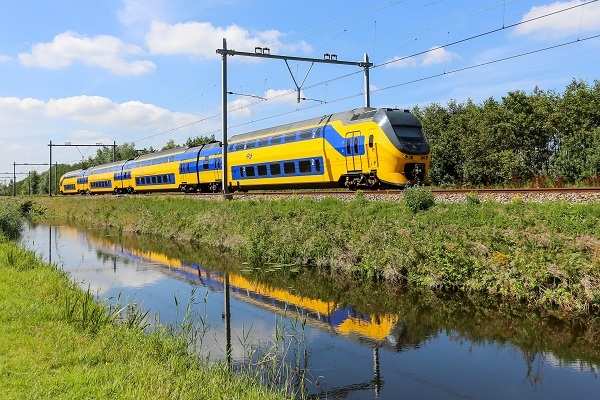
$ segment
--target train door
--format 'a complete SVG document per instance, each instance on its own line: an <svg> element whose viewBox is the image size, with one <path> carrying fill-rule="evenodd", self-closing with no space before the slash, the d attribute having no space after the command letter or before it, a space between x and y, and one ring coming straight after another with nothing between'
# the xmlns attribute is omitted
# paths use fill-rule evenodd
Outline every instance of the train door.
<svg viewBox="0 0 600 400"><path fill-rule="evenodd" d="M363 165L362 167L364 152L364 138L359 131L346 133L345 142L346 164L348 172L359 171L363 171Z"/></svg>
<svg viewBox="0 0 600 400"><path fill-rule="evenodd" d="M372 170L376 169L378 164L377 151L377 147L374 139L375 133L375 129L370 129L368 136L368 144L366 148L367 157L368 161L369 169Z"/></svg>

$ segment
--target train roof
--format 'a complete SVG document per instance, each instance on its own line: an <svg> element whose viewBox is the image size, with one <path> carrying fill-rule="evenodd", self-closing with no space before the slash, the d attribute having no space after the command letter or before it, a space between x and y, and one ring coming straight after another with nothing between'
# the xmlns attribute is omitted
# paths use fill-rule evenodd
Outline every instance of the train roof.
<svg viewBox="0 0 600 400"><path fill-rule="evenodd" d="M308 126L324 125L333 120L340 120L343 124L348 124L372 118L380 109L368 107L355 109L346 111L322 116L272 127L232 136L229 141L245 140L249 138L272 134L297 129Z"/></svg>
<svg viewBox="0 0 600 400"><path fill-rule="evenodd" d="M215 141L204 144L192 147L190 147L185 151L188 152L196 152L202 149L208 149L212 148L221 147L221 142L219 141Z"/></svg>
<svg viewBox="0 0 600 400"><path fill-rule="evenodd" d="M141 161L150 159L159 158L166 156L183 153L187 151L189 147L179 147L171 149L141 155L135 158L136 161Z"/></svg>
<svg viewBox="0 0 600 400"><path fill-rule="evenodd" d="M79 170L75 170L69 171L61 175L61 178L69 177L73 177L78 176L78 175L83 173L85 171L82 169L77 169Z"/></svg>
<svg viewBox="0 0 600 400"><path fill-rule="evenodd" d="M118 161L104 164L96 165L98 166L93 166L87 169L86 171L92 171L100 169L109 168L122 165L127 161Z"/></svg>

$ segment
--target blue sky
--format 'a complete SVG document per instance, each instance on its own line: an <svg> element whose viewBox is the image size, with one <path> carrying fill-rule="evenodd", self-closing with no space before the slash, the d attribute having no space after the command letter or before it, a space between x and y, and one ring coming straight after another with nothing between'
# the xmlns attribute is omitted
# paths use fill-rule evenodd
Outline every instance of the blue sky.
<svg viewBox="0 0 600 400"><path fill-rule="evenodd" d="M375 66L371 70L371 106L409 108L436 102L445 104L450 100L480 102L492 96L499 99L509 91L541 89L561 92L573 77L591 82L599 78L600 38L586 39L600 34L600 1L469 0L409 0L361 2L324 1L154 0L25 0L4 3L0 8L0 98L0 172L13 172L13 163L48 163L50 141L56 144L135 143L136 148L161 147L170 139L182 145L188 137L211 134L221 138L221 58L216 52L226 37L229 49L253 52L255 47L269 47L272 54L322 58L324 53L336 54L339 60L361 62L366 52ZM296 86L284 61L236 56L228 58L228 91L260 97L228 95L229 136L274 125L364 106L362 68L350 66L288 62L305 100L297 104ZM53 163L73 163L96 153L94 147L80 146L76 148L58 147L53 149ZM493 62L501 59L579 40L575 43L505 61ZM17 166L17 172L40 171L48 167ZM464 40L484 33L476 39Z"/></svg>

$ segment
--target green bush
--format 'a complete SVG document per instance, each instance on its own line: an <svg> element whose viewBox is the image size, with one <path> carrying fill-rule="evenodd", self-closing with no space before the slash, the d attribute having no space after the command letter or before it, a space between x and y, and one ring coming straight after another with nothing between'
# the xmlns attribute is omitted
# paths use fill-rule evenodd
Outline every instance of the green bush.
<svg viewBox="0 0 600 400"><path fill-rule="evenodd" d="M403 196L405 203L410 210L414 213L418 212L420 210L426 210L433 206L436 203L432 191L421 186L414 186L406 188L403 192Z"/></svg>

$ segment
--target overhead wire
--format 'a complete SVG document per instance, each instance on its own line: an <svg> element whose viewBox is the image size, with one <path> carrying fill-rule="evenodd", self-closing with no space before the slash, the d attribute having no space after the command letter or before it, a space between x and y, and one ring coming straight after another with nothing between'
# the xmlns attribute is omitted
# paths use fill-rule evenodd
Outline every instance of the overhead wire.
<svg viewBox="0 0 600 400"><path fill-rule="evenodd" d="M415 53L410 55L373 66L372 68L376 68L399 62L403 60L425 54L438 49L448 47L471 40L512 28L579 7L599 1L597 0L590 0L590 1L569 7L515 23L465 38L458 40L436 48ZM599 36L592 36L586 38L564 43L503 58L441 73L377 89L370 91L374 93L413 83L459 72L491 64L564 46L596 38ZM209 117L204 118L145 137L136 141L141 141L156 137L194 124L221 116L220 112ZM322 81L306 87L308 89L320 86L361 73L363 71L357 71ZM230 126L230 128L234 128L261 121L285 115L299 111L300 110L293 110L283 113L251 121L240 125ZM359 93L341 98L327 101L333 103L360 96L365 93ZM296 91L290 90L267 99L266 101L271 101L288 95ZM301 108L301 110L310 109L321 106L321 104L316 104L311 106ZM251 102L245 107L251 107L261 102ZM218 132L218 130L212 132Z"/></svg>

